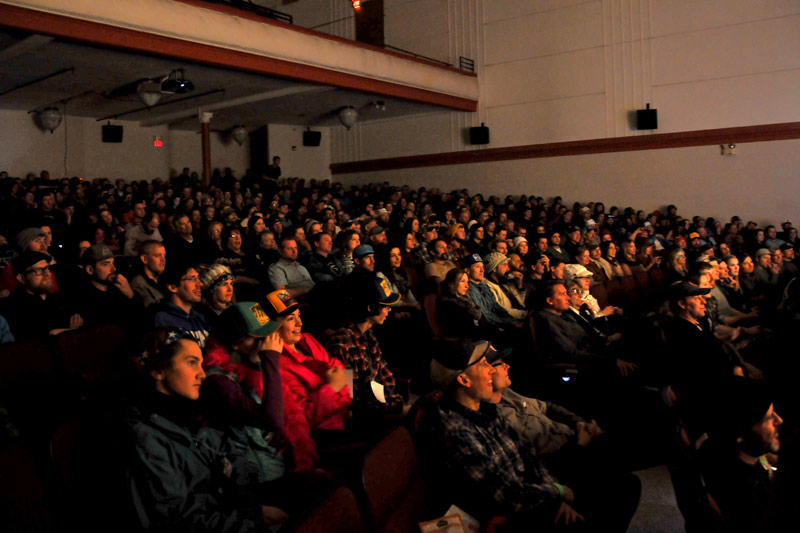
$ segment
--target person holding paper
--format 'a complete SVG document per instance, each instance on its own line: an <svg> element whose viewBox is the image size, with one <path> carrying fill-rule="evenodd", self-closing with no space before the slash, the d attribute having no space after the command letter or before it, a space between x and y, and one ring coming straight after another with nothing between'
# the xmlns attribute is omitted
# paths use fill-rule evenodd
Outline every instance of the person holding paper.
<svg viewBox="0 0 800 533"><path fill-rule="evenodd" d="M331 354L340 359L353 370L353 410L355 423L374 422L376 418L381 419L387 414L405 413L404 400L396 390L394 377L383 356L377 339L371 328L384 323L392 306L400 301L399 294L393 293L385 279L375 277L363 280L354 290L350 325L338 330L331 339L328 346Z"/></svg>

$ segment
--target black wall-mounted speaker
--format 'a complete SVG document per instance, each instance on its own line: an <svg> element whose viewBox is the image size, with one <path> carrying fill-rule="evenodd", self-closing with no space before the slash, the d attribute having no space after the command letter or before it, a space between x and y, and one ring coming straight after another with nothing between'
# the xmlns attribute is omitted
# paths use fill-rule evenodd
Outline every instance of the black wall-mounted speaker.
<svg viewBox="0 0 800 533"><path fill-rule="evenodd" d="M303 146L311 146L315 147L320 146L321 140L321 132L317 131L303 131Z"/></svg>
<svg viewBox="0 0 800 533"><path fill-rule="evenodd" d="M637 130L654 130L658 128L657 109L650 109L650 104L647 104L647 108L643 110L636 110L637 122Z"/></svg>
<svg viewBox="0 0 800 533"><path fill-rule="evenodd" d="M102 142L107 143L121 143L123 138L123 126L119 125L112 125L108 124L102 126Z"/></svg>
<svg viewBox="0 0 800 533"><path fill-rule="evenodd" d="M489 128L482 123L482 125L478 127L470 127L470 144L477 145L485 144L489 144L490 140Z"/></svg>

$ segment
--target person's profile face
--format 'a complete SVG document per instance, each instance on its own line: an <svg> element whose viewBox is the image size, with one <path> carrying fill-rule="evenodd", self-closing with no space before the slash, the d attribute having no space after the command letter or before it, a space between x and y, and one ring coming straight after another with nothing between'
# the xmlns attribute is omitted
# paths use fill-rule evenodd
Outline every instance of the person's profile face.
<svg viewBox="0 0 800 533"><path fill-rule="evenodd" d="M199 346L196 342L182 339L178 341L179 347L170 362L170 366L163 371L153 373L157 383L156 388L161 392L173 396L177 396L193 400L198 400L200 393L200 388L205 377L205 373L202 367L203 356Z"/></svg>

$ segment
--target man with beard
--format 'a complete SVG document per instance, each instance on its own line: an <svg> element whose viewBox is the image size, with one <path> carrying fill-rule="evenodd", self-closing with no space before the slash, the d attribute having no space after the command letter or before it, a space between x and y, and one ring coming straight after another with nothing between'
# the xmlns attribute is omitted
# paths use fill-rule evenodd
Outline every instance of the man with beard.
<svg viewBox="0 0 800 533"><path fill-rule="evenodd" d="M132 324L141 304L137 301L135 293L126 278L116 270L113 253L109 247L103 244L95 244L86 251L81 258L83 269L88 279L82 291L74 296L80 314L84 320L84 324L89 327L116 324L129 328Z"/></svg>
<svg viewBox="0 0 800 533"><path fill-rule="evenodd" d="M453 258L457 260L471 254L464 244L467 239L466 231L462 223L458 223L451 227L448 232L449 233L450 241L448 245L448 250Z"/></svg>
<svg viewBox="0 0 800 533"><path fill-rule="evenodd" d="M771 499L774 473L770 461L779 450L778 427L784 422L775 410L770 389L766 383L735 376L727 388L720 404L717 428L703 445L700 452L702 470L707 489L718 505L726 525L726 531L745 532L764 531L768 508Z"/></svg>
<svg viewBox="0 0 800 533"><path fill-rule="evenodd" d="M668 364L670 368L673 387L677 395L680 408L691 437L696 438L708 430L716 415L714 398L718 397L725 383L734 375L744 375L743 367L736 354L726 350L721 342L714 334L706 317L706 295L710 293L710 288L702 288L690 282L676 282L670 288L670 307L674 317L665 327L664 333L669 356Z"/></svg>
<svg viewBox="0 0 800 533"><path fill-rule="evenodd" d="M493 252L488 254L483 258L485 274L484 281L492 290L497 301L510 315L516 319L521 320L526 318L527 314L521 302L517 300L515 295L508 290L509 286L519 290L523 288L523 277L521 273L514 275L509 275L510 267L510 259L501 253Z"/></svg>
<svg viewBox="0 0 800 533"><path fill-rule="evenodd" d="M550 240L551 245L548 249L547 255L552 259L558 259L565 263L571 262L571 257L567 250L561 247L561 234L557 231L552 233Z"/></svg>
<svg viewBox="0 0 800 533"><path fill-rule="evenodd" d="M153 323L154 327L169 326L177 327L191 336L203 348L210 329L209 323L206 317L194 307L202 301L202 283L198 273L192 264L179 261L171 261L162 276L162 283L170 294L164 304L162 310L155 315Z"/></svg>
<svg viewBox="0 0 800 533"><path fill-rule="evenodd" d="M81 315L68 313L60 292L52 292L53 278L50 269L51 256L37 251L27 250L15 259L12 265L19 284L13 292L3 303L2 315L7 318L11 331L17 341L34 340L45 340L49 334L56 334L66 330L80 327L83 323Z"/></svg>
<svg viewBox="0 0 800 533"><path fill-rule="evenodd" d="M134 277L131 282L131 286L141 300L146 309L163 301L165 296L159 283L159 278L163 274L166 264L166 253L165 248L162 242L155 240L149 240L142 243L141 247L140 258L142 265L142 272Z"/></svg>
<svg viewBox="0 0 800 533"><path fill-rule="evenodd" d="M437 238L428 243L427 248L431 261L425 265L424 274L426 279L437 278L439 282L444 279L447 273L453 268L455 268L455 264L448 260L448 248L446 243L443 239Z"/></svg>

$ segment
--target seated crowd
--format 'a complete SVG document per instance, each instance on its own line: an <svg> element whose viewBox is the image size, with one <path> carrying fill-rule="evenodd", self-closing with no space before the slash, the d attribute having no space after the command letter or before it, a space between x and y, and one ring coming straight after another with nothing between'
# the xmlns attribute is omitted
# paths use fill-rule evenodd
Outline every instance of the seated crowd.
<svg viewBox="0 0 800 533"><path fill-rule="evenodd" d="M73 331L115 325L124 331L120 383L109 405L125 407L111 416L125 482L104 489L122 491L123 510L135 529L267 530L300 513L335 481L351 479L365 448L392 428L407 422L413 398L440 391L430 431L439 445L416 450L438 458L449 487L446 497L485 524L502 516L507 531L560 529L624 532L637 508L641 485L631 470L668 461L673 415L684 432L716 513L704 523L738 531L755 531L778 520L772 483L780 423L795 429L793 330L800 320L800 238L790 222L763 228L734 216L728 222L679 215L675 205L650 213L596 203L565 205L561 198L494 196L376 184L347 188L328 180L276 179L251 173L237 180L228 168L205 185L186 169L171 180L126 181L0 177L0 343L42 341ZM643 293L645 283L651 293L646 303L638 292L630 305L610 305L605 292L624 287Z"/></svg>

